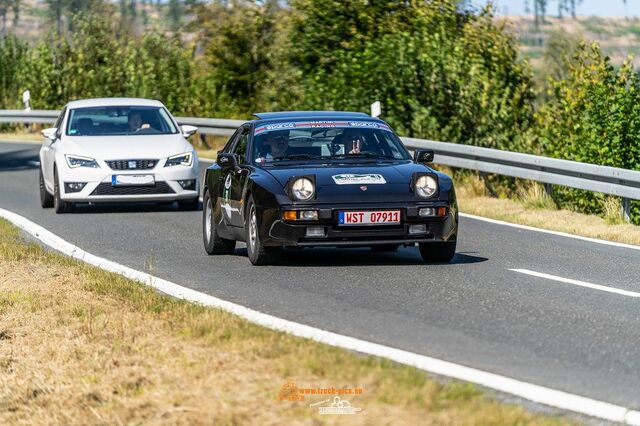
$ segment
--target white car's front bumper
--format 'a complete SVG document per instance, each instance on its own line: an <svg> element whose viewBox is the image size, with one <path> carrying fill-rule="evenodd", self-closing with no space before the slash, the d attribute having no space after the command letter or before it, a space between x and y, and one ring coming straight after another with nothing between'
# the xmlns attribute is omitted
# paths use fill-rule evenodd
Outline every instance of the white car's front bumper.
<svg viewBox="0 0 640 426"><path fill-rule="evenodd" d="M190 200L199 197L199 181L197 159L192 166L181 166L163 167L162 163L149 170L111 170L103 161L100 168L79 167L71 169L65 165L58 170L60 182L60 194L62 199L69 202L90 202L94 203L105 202L144 202ZM112 175L153 175L155 184L147 186L112 186ZM83 189L77 192L69 192L64 183L81 182L86 183ZM179 181L195 180L194 189L183 189Z"/></svg>

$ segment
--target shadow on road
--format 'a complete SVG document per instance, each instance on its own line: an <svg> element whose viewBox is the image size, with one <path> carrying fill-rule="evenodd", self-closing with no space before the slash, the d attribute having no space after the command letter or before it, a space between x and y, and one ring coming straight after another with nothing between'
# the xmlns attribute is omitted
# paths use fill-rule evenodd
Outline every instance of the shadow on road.
<svg viewBox="0 0 640 426"><path fill-rule="evenodd" d="M108 203L102 204L76 204L74 213L70 213L67 215L80 214L98 214L121 213L134 213L157 212L175 212L180 211L177 203L128 203L112 204ZM199 203L198 210L202 210L202 203Z"/></svg>
<svg viewBox="0 0 640 426"><path fill-rule="evenodd" d="M472 264L484 262L489 258L473 255L468 252L458 252L450 263L444 264L426 264L421 258L417 247L413 248L405 248L392 253L376 253L367 248L307 248L300 250L284 250L276 266L293 267L311 267L362 266L378 266L419 265L429 266L436 265L445 266L460 264ZM247 257L246 248L238 248L233 255Z"/></svg>
<svg viewBox="0 0 640 426"><path fill-rule="evenodd" d="M39 167L39 149L24 149L22 150L4 152L0 152L0 172L5 171L13 171L34 169Z"/></svg>

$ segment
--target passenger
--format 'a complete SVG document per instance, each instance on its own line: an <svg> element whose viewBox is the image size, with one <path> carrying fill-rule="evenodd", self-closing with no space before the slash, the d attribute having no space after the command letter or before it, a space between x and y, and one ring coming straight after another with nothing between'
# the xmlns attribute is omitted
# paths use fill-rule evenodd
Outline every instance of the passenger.
<svg viewBox="0 0 640 426"><path fill-rule="evenodd" d="M338 144L344 145L344 150L342 151L350 155L359 154L363 149L365 139L360 129L346 129L339 138Z"/></svg>

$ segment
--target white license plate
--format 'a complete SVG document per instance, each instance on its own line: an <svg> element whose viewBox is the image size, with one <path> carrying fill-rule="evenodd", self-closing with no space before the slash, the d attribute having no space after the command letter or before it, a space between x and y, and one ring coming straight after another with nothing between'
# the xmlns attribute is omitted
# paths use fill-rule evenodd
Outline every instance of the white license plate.
<svg viewBox="0 0 640 426"><path fill-rule="evenodd" d="M112 175L112 186L150 186L155 185L154 175Z"/></svg>
<svg viewBox="0 0 640 426"><path fill-rule="evenodd" d="M400 210L388 210L384 211L338 211L338 225L342 226L365 225L375 225L396 224L400 224Z"/></svg>

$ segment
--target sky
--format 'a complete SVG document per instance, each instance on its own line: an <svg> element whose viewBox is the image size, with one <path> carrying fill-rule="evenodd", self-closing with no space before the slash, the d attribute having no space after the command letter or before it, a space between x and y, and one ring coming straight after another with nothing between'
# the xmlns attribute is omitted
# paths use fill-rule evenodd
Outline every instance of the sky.
<svg viewBox="0 0 640 426"><path fill-rule="evenodd" d="M617 16L622 17L627 16L634 17L640 17L640 0L627 0L627 4L626 9L622 0L583 0L581 5L577 6L577 14L585 16ZM493 0L499 15L524 15L524 10L525 0ZM551 16L557 15L558 4L557 0L548 0L547 14ZM488 0L472 0L472 4L479 5L486 4ZM532 8L533 0L528 0L531 10Z"/></svg>

